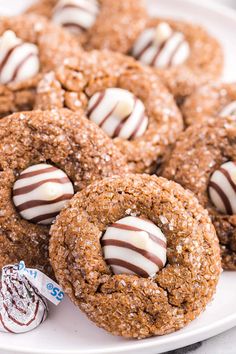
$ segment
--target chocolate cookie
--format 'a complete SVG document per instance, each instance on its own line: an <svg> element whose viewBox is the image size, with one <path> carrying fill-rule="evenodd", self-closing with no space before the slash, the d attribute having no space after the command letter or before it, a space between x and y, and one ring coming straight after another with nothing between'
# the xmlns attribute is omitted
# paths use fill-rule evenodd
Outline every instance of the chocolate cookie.
<svg viewBox="0 0 236 354"><path fill-rule="evenodd" d="M79 58L72 60L48 75L39 83L36 101L36 107L41 109L59 107L66 107L74 111L82 108L89 119L93 121L98 125L111 137L118 148L126 157L132 170L136 172L152 172L160 165L169 149L170 145L174 143L183 128L182 116L176 105L172 96L160 81L153 70L145 69L133 59L120 54L107 51L93 51L84 54Z"/></svg>
<svg viewBox="0 0 236 354"><path fill-rule="evenodd" d="M183 327L201 313L214 294L221 270L220 254L217 237L206 210L202 208L193 194L172 181L147 175L128 175L124 178L116 177L97 182L77 194L70 202L68 207L63 210L51 230L50 257L57 279L69 297L93 321L100 327L114 334L126 337L141 338L169 333Z"/></svg>
<svg viewBox="0 0 236 354"><path fill-rule="evenodd" d="M55 23L59 24L68 29L75 34L76 38L88 49L108 49L124 53L128 51L136 37L145 27L147 19L147 14L143 0L129 0L123 1L109 0L40 0L27 11L47 16Z"/></svg>
<svg viewBox="0 0 236 354"><path fill-rule="evenodd" d="M20 16L6 18L1 16L0 27L0 117L15 111L26 110L32 109L35 96L35 88L42 74L52 69L56 66L63 63L67 56L77 55L81 50L76 40L67 32L58 26L50 23L44 18L33 15L24 15Z"/></svg>
<svg viewBox="0 0 236 354"><path fill-rule="evenodd" d="M220 117L231 116L236 115L236 83L217 83L212 83L198 88L185 102L181 109L184 115L186 125L190 125L194 123L206 122L213 117Z"/></svg>
<svg viewBox="0 0 236 354"><path fill-rule="evenodd" d="M49 226L64 205L74 194L92 182L114 174L121 174L127 171L124 159L109 138L94 124L83 117L81 112L73 113L67 110L54 110L44 112L38 111L18 113L4 118L0 121L0 148L1 154L0 171L0 270L4 265L16 263L23 259L27 266L40 269L49 274L51 270L49 263L48 256Z"/></svg>
<svg viewBox="0 0 236 354"><path fill-rule="evenodd" d="M236 188L235 183L236 169L235 165L236 157L236 127L235 118L229 118L211 119L208 123L192 125L183 133L179 139L168 163L164 170L163 176L173 180L179 183L185 188L187 188L194 192L203 206L208 209L219 238L221 247L223 262L223 268L236 270L236 225L235 192Z"/></svg>
<svg viewBox="0 0 236 354"><path fill-rule="evenodd" d="M189 95L193 92L196 87L218 77L221 73L223 65L223 56L222 49L218 41L206 32L202 27L185 22L176 21L168 19L151 18L148 23L145 29L133 44L130 54L143 63L154 68L180 103Z"/></svg>

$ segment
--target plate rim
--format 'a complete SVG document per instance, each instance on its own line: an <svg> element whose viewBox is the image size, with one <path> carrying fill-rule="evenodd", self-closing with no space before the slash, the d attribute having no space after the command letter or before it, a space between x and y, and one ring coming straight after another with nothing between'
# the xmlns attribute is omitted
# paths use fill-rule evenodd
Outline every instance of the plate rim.
<svg viewBox="0 0 236 354"><path fill-rule="evenodd" d="M143 349L151 349L160 346L165 346L172 342L176 342L176 349L182 347L183 341L186 346L215 336L229 330L235 326L236 326L236 312L220 320L188 332L181 334L180 339L176 339L176 337L172 337L168 338L168 343L165 343L165 336L151 337L141 341L132 342L132 346L124 343L116 347L115 352L113 347L109 347L102 349L70 349L65 352L65 350L57 349L39 349L35 348L33 353L31 348L25 349L10 345L3 344L5 346L0 345L0 351L5 350L10 353L28 354L103 354L124 353L128 353L135 350L139 351ZM222 17L227 17L234 21L236 26L236 10L230 8L223 4L215 3L214 0L208 0L208 3L201 3L197 0L175 0L175 1L183 4L188 3L203 9L209 10ZM159 343L154 341L159 337ZM160 343L160 337L164 343ZM190 338L195 337L195 340Z"/></svg>
<svg viewBox="0 0 236 354"><path fill-rule="evenodd" d="M62 349L37 349L36 347L32 353L32 348L24 349L6 345L2 348L0 344L0 351L5 350L11 353L18 354L112 354L129 353L129 351L154 349L156 345L157 354L162 353L166 349L163 347L168 345L172 342L176 343L175 349L181 348L184 340L185 346L213 337L219 334L227 331L236 326L236 312L232 314L227 316L216 322L212 322L211 325L207 324L202 327L196 329L185 333L181 333L180 339L176 339L176 337L170 337L165 344L166 336L160 336L152 337L145 339L141 341L132 342L132 347L128 344L127 344L129 340L116 347L115 352L113 346L105 348L97 349L88 349L82 350L78 349L70 349L66 351ZM223 273L228 274L233 272L228 271ZM161 347L161 351L162 352L158 351L158 346ZM181 331L180 330L172 333L177 333ZM211 302L207 305L211 307ZM159 342L155 342L158 337ZM196 339L191 339L193 337Z"/></svg>

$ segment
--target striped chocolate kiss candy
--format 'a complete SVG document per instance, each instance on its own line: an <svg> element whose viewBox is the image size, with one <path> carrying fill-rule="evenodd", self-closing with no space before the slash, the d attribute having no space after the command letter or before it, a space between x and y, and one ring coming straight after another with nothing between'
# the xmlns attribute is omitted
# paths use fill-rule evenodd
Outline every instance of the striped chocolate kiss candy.
<svg viewBox="0 0 236 354"><path fill-rule="evenodd" d="M106 263L110 266L114 274L135 274L144 277L153 277L159 270L165 266L166 260L166 238L160 229L152 222L148 220L136 217L129 216L121 219L108 227L101 239L101 245Z"/></svg>
<svg viewBox="0 0 236 354"><path fill-rule="evenodd" d="M146 130L148 125L148 118L146 114L144 105L141 100L135 97L132 93L127 90L116 88L109 88L104 91L96 93L92 96L89 102L87 115L89 119L93 121L106 132L109 137L114 138L118 137L129 140L142 136Z"/></svg>
<svg viewBox="0 0 236 354"><path fill-rule="evenodd" d="M28 168L22 172L16 181L13 187L13 201L16 209L23 218L33 223L44 224L51 224L51 223L64 206L68 200L72 198L74 194L73 186L67 175L61 170L48 164L38 164Z"/></svg>
<svg viewBox="0 0 236 354"><path fill-rule="evenodd" d="M6 31L0 39L0 84L7 84L13 82L19 82L33 77L38 74L40 67L38 47L33 44L24 42L20 39L16 37L15 33L11 31Z"/></svg>
<svg viewBox="0 0 236 354"><path fill-rule="evenodd" d="M220 116L223 117L231 116L236 115L236 101L232 101L232 102L225 106L220 112Z"/></svg>
<svg viewBox="0 0 236 354"><path fill-rule="evenodd" d="M53 22L67 28L73 32L81 32L89 29L95 23L99 10L99 6L97 0L60 0L54 10L53 19L52 17Z"/></svg>
<svg viewBox="0 0 236 354"><path fill-rule="evenodd" d="M30 283L27 279L20 276L18 272L18 267L9 265L3 268L1 277L0 278L0 332L21 333L27 332L32 330L41 324L47 317L48 311L47 302Z"/></svg>
<svg viewBox="0 0 236 354"><path fill-rule="evenodd" d="M133 57L145 64L151 66L158 68L166 68L183 64L188 58L190 54L190 48L188 42L187 42L183 33L173 31L167 23L164 22L159 24L156 28L150 28L145 30L139 37L134 45L132 52Z"/></svg>
<svg viewBox="0 0 236 354"><path fill-rule="evenodd" d="M220 168L213 173L210 179L208 188L209 196L211 201L218 211L222 212L220 213L231 215L236 214L236 162L228 161L220 166Z"/></svg>

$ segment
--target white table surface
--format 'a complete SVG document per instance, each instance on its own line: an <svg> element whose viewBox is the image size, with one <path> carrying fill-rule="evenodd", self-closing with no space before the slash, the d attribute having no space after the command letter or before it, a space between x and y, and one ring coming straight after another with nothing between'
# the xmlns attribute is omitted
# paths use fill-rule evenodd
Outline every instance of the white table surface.
<svg viewBox="0 0 236 354"><path fill-rule="evenodd" d="M170 354L227 354L236 354L236 327L228 331L201 343L198 343L194 345L189 347L183 347L182 349L178 349L167 353ZM5 15L13 15L15 11L12 11L12 2L14 1L19 4L20 0L11 0L10 8L7 0L0 0L0 4L4 4L5 10ZM219 2L219 3L234 7L236 8L236 0L204 0L211 2ZM7 354L4 350L4 352L0 350L0 354ZM29 4L33 2L33 0L27 0ZM184 342L183 345L184 346Z"/></svg>

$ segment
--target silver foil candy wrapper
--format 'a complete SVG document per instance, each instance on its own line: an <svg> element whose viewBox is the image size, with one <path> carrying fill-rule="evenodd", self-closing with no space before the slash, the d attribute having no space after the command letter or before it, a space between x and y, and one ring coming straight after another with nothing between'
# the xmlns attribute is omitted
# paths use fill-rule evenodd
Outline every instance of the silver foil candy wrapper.
<svg viewBox="0 0 236 354"><path fill-rule="evenodd" d="M21 333L31 331L42 323L47 318L48 308L46 300L30 282L24 275L20 274L18 265L8 265L10 266L5 266L0 274L0 332Z"/></svg>

